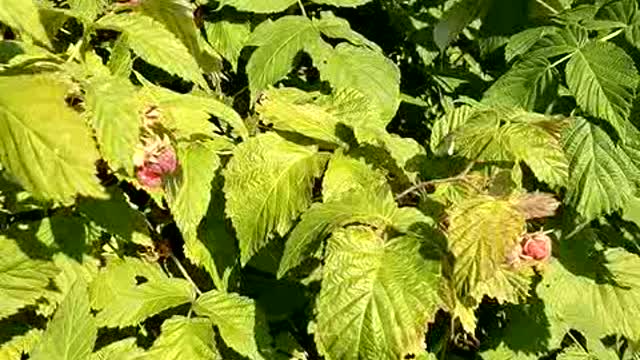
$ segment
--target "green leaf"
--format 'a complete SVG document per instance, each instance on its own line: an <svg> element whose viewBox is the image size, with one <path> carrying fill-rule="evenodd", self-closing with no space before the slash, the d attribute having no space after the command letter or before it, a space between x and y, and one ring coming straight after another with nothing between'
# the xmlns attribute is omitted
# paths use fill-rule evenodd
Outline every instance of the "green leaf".
<svg viewBox="0 0 640 360"><path fill-rule="evenodd" d="M23 253L15 242L0 235L0 319L13 314L19 309L27 305L34 304L44 293L50 281L59 271L51 262L31 259Z"/></svg>
<svg viewBox="0 0 640 360"><path fill-rule="evenodd" d="M145 246L152 246L152 242L149 233L147 221L142 213L132 207L124 193L116 186L106 188L110 198L106 200L88 199L83 199L78 202L78 210L98 227L111 234L121 241L130 242ZM113 216L113 214L118 214L118 216Z"/></svg>
<svg viewBox="0 0 640 360"><path fill-rule="evenodd" d="M174 135L180 138L190 138L194 135L203 135L211 137L213 132L214 126L209 120L211 115L217 116L222 121L230 125L238 135L243 138L247 138L249 133L247 128L241 117L230 107L219 100L212 97L192 94L182 94L157 86L146 84L143 91L148 98L159 107L166 120L165 125L174 131Z"/></svg>
<svg viewBox="0 0 640 360"><path fill-rule="evenodd" d="M129 79L133 66L133 61L129 47L125 35L121 35L116 41L111 52L107 65L113 76Z"/></svg>
<svg viewBox="0 0 640 360"><path fill-rule="evenodd" d="M524 30L512 36L509 40L505 49L505 57L508 63L517 56L521 56L525 54L541 39L548 34L556 33L559 29L557 27L547 26L543 26L541 27L537 27Z"/></svg>
<svg viewBox="0 0 640 360"><path fill-rule="evenodd" d="M372 1L373 0L313 0L311 1L318 4L322 4L340 7L355 7L363 5Z"/></svg>
<svg viewBox="0 0 640 360"><path fill-rule="evenodd" d="M198 40L199 34L194 22L193 9L189 0L146 0L140 3L140 9L142 13L152 18L162 24L178 38L195 58L199 59L201 51Z"/></svg>
<svg viewBox="0 0 640 360"><path fill-rule="evenodd" d="M67 2L73 14L76 14L85 21L90 23L94 21L98 15L102 13L105 8L108 2L104 0L68 0Z"/></svg>
<svg viewBox="0 0 640 360"><path fill-rule="evenodd" d="M196 60L185 45L172 33L160 23L148 16L137 13L127 13L125 14L110 14L101 18L95 23L95 27L121 31L126 37L127 42L133 51L145 61L162 69L173 75L179 76L203 87L208 88Z"/></svg>
<svg viewBox="0 0 640 360"><path fill-rule="evenodd" d="M358 91L371 101L372 105L379 111L379 119L373 119L376 124L380 123L386 126L398 109L400 102L400 71L394 63L379 52L354 46L347 43L340 43L326 60L317 64L322 80L328 81L335 89L354 89Z"/></svg>
<svg viewBox="0 0 640 360"><path fill-rule="evenodd" d="M282 277L289 271L299 265L314 252L314 246L319 246L318 242L330 235L333 231L343 226L359 223L373 225L383 228L393 223L396 206L388 188L383 187L378 189L369 188L364 192L351 192L321 204L315 204L303 214L301 220L288 237L278 271L278 277Z"/></svg>
<svg viewBox="0 0 640 360"><path fill-rule="evenodd" d="M181 172L172 191L168 195L168 203L175 220L185 239L195 239L198 226L205 215L209 205L211 189L211 183L215 175L215 171L221 165L215 149L210 142L179 143L178 152Z"/></svg>
<svg viewBox="0 0 640 360"><path fill-rule="evenodd" d="M12 337L9 341L3 343L0 347L0 358L8 360L21 360L24 353L29 355L40 341L44 332L43 330L37 329L32 329L22 335Z"/></svg>
<svg viewBox="0 0 640 360"><path fill-rule="evenodd" d="M620 48L611 43L601 42L591 42L586 45L576 52L568 63L566 69L566 75L568 87L574 95L579 106L592 115L606 120L614 127L621 137L625 137L625 124L630 113L637 85L640 78L634 64L634 60Z"/></svg>
<svg viewBox="0 0 640 360"><path fill-rule="evenodd" d="M443 16L433 30L433 37L434 41L440 50L444 51L455 38L475 19L483 15L491 4L492 0L483 0L479 1L473 0L462 0L455 3Z"/></svg>
<svg viewBox="0 0 640 360"><path fill-rule="evenodd" d="M256 306L253 300L234 293L226 293L214 290L211 290L198 298L193 307L194 311L199 315L208 317L211 321L218 329L222 338L226 344L242 355L255 360L264 359L259 352L259 345L262 344L264 337L268 338L268 334L264 324L260 322L257 312Z"/></svg>
<svg viewBox="0 0 640 360"><path fill-rule="evenodd" d="M322 285L316 306L317 324L314 335L320 354L329 359L396 359L424 350L424 334L427 322L434 315L438 302L439 263L423 259L419 252L420 242L415 238L406 236L398 237L386 242L370 228L359 226L336 232L328 242Z"/></svg>
<svg viewBox="0 0 640 360"><path fill-rule="evenodd" d="M598 357L589 353L581 345L577 345L573 344L557 356L556 360L598 360Z"/></svg>
<svg viewBox="0 0 640 360"><path fill-rule="evenodd" d="M129 81L122 78L96 78L91 81L86 90L85 104L102 153L104 157L114 170L121 169L130 174L133 170L133 157L136 145L139 141L140 128L141 124L140 118L143 110L142 104L137 101L136 91Z"/></svg>
<svg viewBox="0 0 640 360"><path fill-rule="evenodd" d="M77 194L98 197L104 196L95 174L95 163L98 159L98 153L90 136L90 131L78 114L66 105L64 100L69 88L56 78L50 75L33 75L4 77L0 78L0 137L4 140L0 144L0 161L25 189L37 197L66 202L71 200Z"/></svg>
<svg viewBox="0 0 640 360"><path fill-rule="evenodd" d="M76 281L61 304L47 328L40 342L30 358L34 360L86 360L90 355L97 337L97 329L95 320L90 311L89 302L86 285L83 281Z"/></svg>
<svg viewBox="0 0 640 360"><path fill-rule="evenodd" d="M446 109L445 114L440 118L436 120L431 130L431 134L429 146L432 152L437 155L442 156L446 154L451 155L455 146L454 145L452 134L470 118L473 112L473 108L467 105L463 105L458 107Z"/></svg>
<svg viewBox="0 0 640 360"><path fill-rule="evenodd" d="M185 280L177 278L168 278L157 264L150 264L134 258L126 258L122 260L113 258L108 262L107 267L102 270L91 285L91 292L92 308L100 310L96 317L99 326L120 327L135 325L147 318L167 309L181 305L194 300L195 295L193 287ZM144 279L147 281L138 285L136 280Z"/></svg>
<svg viewBox="0 0 640 360"><path fill-rule="evenodd" d="M323 202L327 202L341 197L352 192L366 192L367 190L374 191L385 187L387 183L386 179L382 173L374 170L363 161L346 156L341 152L337 152L332 157L323 178L322 187Z"/></svg>
<svg viewBox="0 0 640 360"><path fill-rule="evenodd" d="M292 5L296 3L296 0L273 0L267 1L245 0L221 0L219 6L221 7L225 5L228 5L233 7L240 11L252 12L257 13L270 13L281 12L287 9Z"/></svg>
<svg viewBox="0 0 640 360"><path fill-rule="evenodd" d="M633 222L640 227L640 198L634 197L626 205L623 210L623 219L629 221Z"/></svg>
<svg viewBox="0 0 640 360"><path fill-rule="evenodd" d="M348 21L344 19L334 16L332 12L321 12L321 17L319 20L314 18L313 21L315 25L322 34L330 38L340 39L344 39L357 46L365 46L377 51L382 51L378 45L371 41L370 41L360 34L352 30ZM328 3L333 0L327 0ZM355 0L362 2L363 0ZM366 2L371 0L364 0Z"/></svg>
<svg viewBox="0 0 640 360"><path fill-rule="evenodd" d="M638 3L632 0L619 0L617 1L610 1L600 8L596 14L596 21L607 21L613 23L613 28L621 28L624 30L626 39L636 47L640 47L640 11L638 11Z"/></svg>
<svg viewBox="0 0 640 360"><path fill-rule="evenodd" d="M154 341L153 345L141 359L176 360L211 360L222 359L215 346L215 336L210 320L203 318L189 318L182 316L173 316L163 322L160 336Z"/></svg>
<svg viewBox="0 0 640 360"><path fill-rule="evenodd" d="M292 68L295 56L301 51L321 41L319 32L312 21L305 17L299 16L284 16L273 22L269 20L260 24L251 35L248 45L258 46L249 59L246 68L252 99L256 99L259 92L274 84L286 76Z"/></svg>
<svg viewBox="0 0 640 360"><path fill-rule="evenodd" d="M233 69L237 71L238 61L242 50L251 35L250 24L247 22L233 22L222 19L214 22L205 22L204 28L209 42L215 50L221 54L225 59L231 63Z"/></svg>
<svg viewBox="0 0 640 360"><path fill-rule="evenodd" d="M608 214L623 207L634 192L633 179L637 178L634 166L603 130L583 119L577 118L572 128L567 131L563 138L566 153L569 160L569 180L566 201L575 206L578 212L584 216L586 220L594 219L604 213Z"/></svg>
<svg viewBox="0 0 640 360"><path fill-rule="evenodd" d="M313 180L322 173L327 157L318 153L316 148L294 144L272 133L268 133L252 138L238 146L224 173L225 181L224 191L227 201L227 214L231 219L236 230L240 246L241 260L243 265L261 248L266 245L273 232L283 236L291 227L295 218L311 204Z"/></svg>
<svg viewBox="0 0 640 360"><path fill-rule="evenodd" d="M144 354L142 349L137 347L136 342L136 338L131 337L118 341L114 342L102 348L98 351L92 354L90 360L131 360L140 359Z"/></svg>
<svg viewBox="0 0 640 360"><path fill-rule="evenodd" d="M544 274L542 282L537 286L537 293L545 304L545 312L550 322L559 324L567 330L572 329L580 331L588 337L596 339L612 334L620 334L629 338L640 338L640 258L619 248L606 250L603 255L607 262L601 263L593 258L582 258L576 259L582 267L577 267L571 263L552 260ZM569 248L570 255L575 257L576 252Z"/></svg>
<svg viewBox="0 0 640 360"><path fill-rule="evenodd" d="M508 201L500 200L487 196L479 196L468 200L457 205L450 214L450 223L448 231L449 246L456 259L453 276L456 288L460 293L465 294L472 293L478 284L491 280L501 270L506 260L506 256L518 242L518 238L524 229L525 220L522 214Z"/></svg>
<svg viewBox="0 0 640 360"><path fill-rule="evenodd" d="M528 57L518 62L494 83L484 94L483 100L490 105L500 105L516 107L521 107L527 110L544 109L547 104L549 99L554 95L557 87L557 81L556 79L557 71L545 57Z"/></svg>
<svg viewBox="0 0 640 360"><path fill-rule="evenodd" d="M37 6L32 0L0 0L0 22L27 34L43 44L50 46L51 45L45 29L41 21Z"/></svg>
<svg viewBox="0 0 640 360"><path fill-rule="evenodd" d="M494 349L483 351L480 354L483 360L535 360L539 357L533 354L528 354L521 352L517 352L509 348L503 344Z"/></svg>
<svg viewBox="0 0 640 360"><path fill-rule="evenodd" d="M308 93L296 88L271 88L263 93L260 103L256 106L256 110L264 119L267 124L273 124L275 129L299 133L308 137L335 144L344 144L336 130L339 120L331 110L333 109L322 106L317 99L322 96L318 93Z"/></svg>

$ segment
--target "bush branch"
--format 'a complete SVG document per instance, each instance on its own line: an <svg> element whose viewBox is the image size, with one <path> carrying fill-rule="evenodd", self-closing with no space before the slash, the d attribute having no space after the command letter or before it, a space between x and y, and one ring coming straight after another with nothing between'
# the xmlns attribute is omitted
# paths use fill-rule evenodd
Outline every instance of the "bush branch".
<svg viewBox="0 0 640 360"><path fill-rule="evenodd" d="M470 186L478 192L482 191L478 188L471 182L467 178L468 174L476 163L476 160L470 162L464 170L459 174L455 176L447 178L440 179L436 179L422 182L411 187L396 196L395 200L398 201L404 197L412 193L426 188L430 186L439 184L457 182L464 182Z"/></svg>

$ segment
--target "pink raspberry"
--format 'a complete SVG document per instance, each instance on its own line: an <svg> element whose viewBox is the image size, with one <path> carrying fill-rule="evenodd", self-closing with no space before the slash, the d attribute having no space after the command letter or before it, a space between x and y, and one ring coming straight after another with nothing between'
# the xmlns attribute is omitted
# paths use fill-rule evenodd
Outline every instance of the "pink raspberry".
<svg viewBox="0 0 640 360"><path fill-rule="evenodd" d="M138 168L136 173L138 181L144 186L150 188L157 188L161 186L162 182L162 176L160 172L154 171L160 169L154 166L144 166L139 168Z"/></svg>
<svg viewBox="0 0 640 360"><path fill-rule="evenodd" d="M162 150L160 154L157 155L156 162L162 170L162 174L167 174L172 173L176 170L177 166L177 160L175 152L172 147L167 147Z"/></svg>
<svg viewBox="0 0 640 360"><path fill-rule="evenodd" d="M542 233L536 233L532 234L529 234L523 238L522 247L522 254L524 258L529 258L540 261L545 260L549 258L551 254L551 240L546 234Z"/></svg>

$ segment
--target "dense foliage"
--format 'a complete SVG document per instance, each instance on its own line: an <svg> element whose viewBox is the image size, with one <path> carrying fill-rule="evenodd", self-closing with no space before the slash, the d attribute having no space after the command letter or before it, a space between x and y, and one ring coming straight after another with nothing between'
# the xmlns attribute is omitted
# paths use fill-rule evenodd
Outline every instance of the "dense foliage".
<svg viewBox="0 0 640 360"><path fill-rule="evenodd" d="M638 359L640 351L640 123L636 118L636 91L640 83L640 10L637 0L128 0L0 0L0 359L68 360L129 359L486 359Z"/></svg>

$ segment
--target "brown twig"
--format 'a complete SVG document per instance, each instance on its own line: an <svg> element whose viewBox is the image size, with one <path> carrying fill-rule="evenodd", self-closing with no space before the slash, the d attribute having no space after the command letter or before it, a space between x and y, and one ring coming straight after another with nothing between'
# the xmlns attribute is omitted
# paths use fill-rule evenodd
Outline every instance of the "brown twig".
<svg viewBox="0 0 640 360"><path fill-rule="evenodd" d="M482 192L472 182L467 179L468 174L476 163L476 160L470 162L464 170L459 174L455 176L447 178L430 180L419 183L409 188L396 196L395 199L397 201L410 194L433 185L455 182L465 182L475 190L478 192Z"/></svg>

